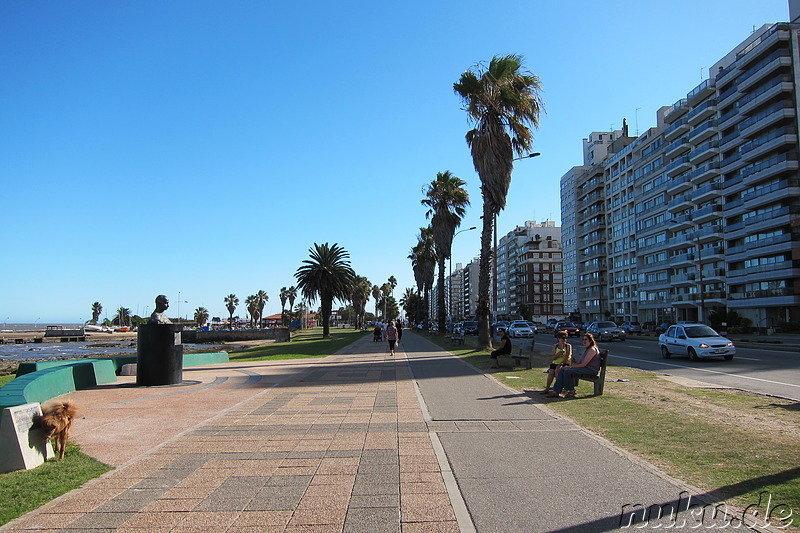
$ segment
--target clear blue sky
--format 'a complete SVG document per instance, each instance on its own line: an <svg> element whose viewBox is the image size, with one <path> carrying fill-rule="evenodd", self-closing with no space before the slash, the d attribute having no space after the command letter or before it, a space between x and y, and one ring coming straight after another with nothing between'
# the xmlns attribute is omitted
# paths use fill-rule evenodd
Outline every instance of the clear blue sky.
<svg viewBox="0 0 800 533"><path fill-rule="evenodd" d="M581 139L591 132L619 128L626 117L632 133L654 125L656 109L679 99L700 82L709 67L763 23L788 20L788 0L745 0L577 2L508 1L310 2L217 1L51 2L8 0L0 3L0 155L2 258L0 265L0 320L15 322L67 322L89 319L91 302L101 301L109 317L121 305L141 314L152 312L154 296L167 293L175 313L180 292L182 316L203 305L214 315L225 316L223 297L232 292L243 299L263 288L270 296L267 313L279 312L278 289L296 283L293 275L314 242L337 242L350 252L353 268L379 286L392 274L399 280L398 293L415 284L407 256L425 219L421 189L440 171L449 170L466 181L473 202L462 227L479 225L481 197L464 135L470 127L451 86L466 68L499 54L523 54L527 67L541 77L547 113L534 137L541 157L516 164L507 208L498 219L501 235L527 220L560 219L558 179L573 165L581 164ZM466 262L479 253L478 230L457 237L453 262Z"/></svg>

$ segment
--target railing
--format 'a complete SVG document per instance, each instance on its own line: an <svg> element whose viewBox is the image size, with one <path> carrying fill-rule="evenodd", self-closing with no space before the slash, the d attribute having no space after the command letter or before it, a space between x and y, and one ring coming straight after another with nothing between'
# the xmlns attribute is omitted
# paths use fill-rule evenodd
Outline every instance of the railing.
<svg viewBox="0 0 800 533"><path fill-rule="evenodd" d="M727 297L732 300L739 300L761 298L768 298L792 296L800 296L800 295L790 288L777 288L775 289L769 289L753 291L730 293Z"/></svg>
<svg viewBox="0 0 800 533"><path fill-rule="evenodd" d="M689 121L694 117L706 110L710 107L714 107L718 104L716 99L709 99L700 104L686 115L687 121Z"/></svg>

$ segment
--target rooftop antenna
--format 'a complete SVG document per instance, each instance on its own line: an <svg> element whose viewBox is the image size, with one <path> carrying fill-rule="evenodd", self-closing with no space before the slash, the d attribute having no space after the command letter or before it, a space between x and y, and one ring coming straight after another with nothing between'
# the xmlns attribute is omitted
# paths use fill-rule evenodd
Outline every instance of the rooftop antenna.
<svg viewBox="0 0 800 533"><path fill-rule="evenodd" d="M640 133L639 131L638 116L638 110L642 108L641 107L637 107L635 110L635 114L636 130L636 136L638 137Z"/></svg>

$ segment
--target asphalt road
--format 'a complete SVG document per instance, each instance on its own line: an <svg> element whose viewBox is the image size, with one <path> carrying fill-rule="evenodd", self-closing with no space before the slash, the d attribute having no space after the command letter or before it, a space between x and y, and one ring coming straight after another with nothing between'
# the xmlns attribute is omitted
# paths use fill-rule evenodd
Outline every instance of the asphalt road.
<svg viewBox="0 0 800 533"><path fill-rule="evenodd" d="M765 349L754 346L736 345L737 352L732 362L721 359L707 359L693 362L686 358L673 357L669 359L662 359L657 340L653 338L638 338L634 336L623 342L604 342L599 344L610 351L610 364L622 365L744 390L800 401L800 355L796 347L779 350L772 347ZM536 348L541 349L551 342L549 336L538 335ZM581 349L577 339L571 339L574 350Z"/></svg>

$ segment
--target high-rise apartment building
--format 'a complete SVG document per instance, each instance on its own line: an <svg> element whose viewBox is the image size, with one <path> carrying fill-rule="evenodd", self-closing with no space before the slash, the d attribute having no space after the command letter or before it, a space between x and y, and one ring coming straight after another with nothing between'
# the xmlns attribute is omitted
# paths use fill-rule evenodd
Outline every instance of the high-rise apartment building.
<svg viewBox="0 0 800 533"><path fill-rule="evenodd" d="M620 321L708 320L711 313L733 310L765 329L787 321L800 321L800 190L797 125L800 26L784 23L761 27L712 68L710 77L673 105L659 110L657 126L634 140L624 131L613 139L601 160L571 169L561 180L562 212L565 240L565 300L569 311L574 303L585 319L612 317Z"/></svg>

